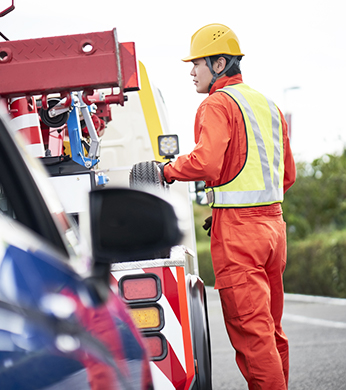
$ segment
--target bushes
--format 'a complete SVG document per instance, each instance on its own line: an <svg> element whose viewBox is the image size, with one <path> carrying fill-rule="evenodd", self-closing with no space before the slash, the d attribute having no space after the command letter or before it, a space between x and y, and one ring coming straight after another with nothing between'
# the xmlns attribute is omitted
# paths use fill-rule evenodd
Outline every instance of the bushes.
<svg viewBox="0 0 346 390"><path fill-rule="evenodd" d="M284 276L285 291L291 293L326 296L333 297L346 298L346 231L336 231L329 233L322 233L309 236L306 240L288 242L288 257L286 270Z"/></svg>
<svg viewBox="0 0 346 390"><path fill-rule="evenodd" d="M303 240L293 240L292 238L288 240L288 252L287 265L284 277L285 292L294 293L335 297L346 298L346 230L333 230L317 234L312 234ZM210 207L204 207L194 204L195 222L195 226L197 241L197 250L200 275L204 282L208 286L214 286L215 281L210 252L210 239L202 227L204 219L211 215Z"/></svg>
<svg viewBox="0 0 346 390"><path fill-rule="evenodd" d="M283 206L284 218L287 224L288 250L288 255L286 271L284 275L285 292L346 298L346 148L341 155L325 155L311 163L301 162L297 164L297 178L296 182L285 195ZM209 245L210 239L202 227L204 221L211 213L210 207L203 207L194 204L196 232L200 274L207 285L214 285L214 276L212 269Z"/></svg>
<svg viewBox="0 0 346 390"><path fill-rule="evenodd" d="M297 181L286 194L283 204L284 217L287 223L288 247L288 260L287 269L284 276L285 288L287 292L337 297L346 297L346 183L346 148L341 155L325 155L311 163L297 163Z"/></svg>
<svg viewBox="0 0 346 390"><path fill-rule="evenodd" d="M214 286L215 278L213 270L211 257L210 250L210 238L207 233L203 228L204 220L211 215L211 209L207 206L201 206L194 203L193 205L194 211L195 229L197 244L197 252L199 267L199 273L204 282L208 286Z"/></svg>
<svg viewBox="0 0 346 390"><path fill-rule="evenodd" d="M206 286L214 286L215 282L215 278L212 263L210 251L210 239L209 242L198 242L197 245L197 250L199 265L199 271L200 275L204 282Z"/></svg>

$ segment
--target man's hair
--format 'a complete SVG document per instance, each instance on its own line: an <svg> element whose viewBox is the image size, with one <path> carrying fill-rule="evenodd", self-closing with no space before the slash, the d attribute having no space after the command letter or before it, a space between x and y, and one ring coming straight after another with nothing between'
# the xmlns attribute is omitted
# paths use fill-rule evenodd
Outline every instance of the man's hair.
<svg viewBox="0 0 346 390"><path fill-rule="evenodd" d="M239 61L240 62L242 58L242 56L238 56L237 58L238 62L237 60L226 73L226 76L230 77L233 76L237 74L241 74L240 65ZM226 55L228 56L218 55L213 55L215 56L210 56L211 63L212 65L221 57L225 58L226 60L226 65L229 63L232 56Z"/></svg>

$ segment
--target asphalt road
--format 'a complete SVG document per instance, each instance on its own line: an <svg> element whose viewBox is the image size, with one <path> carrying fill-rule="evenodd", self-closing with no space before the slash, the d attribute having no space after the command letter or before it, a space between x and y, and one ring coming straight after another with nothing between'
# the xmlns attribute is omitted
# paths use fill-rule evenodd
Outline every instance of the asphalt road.
<svg viewBox="0 0 346 390"><path fill-rule="evenodd" d="M290 347L290 371L289 390L346 390L346 300L333 299L286 294L283 322L284 329L289 339ZM213 390L247 390L247 385L235 362L235 355L225 330L218 293L211 287L207 287L209 321L211 334L212 360Z"/></svg>

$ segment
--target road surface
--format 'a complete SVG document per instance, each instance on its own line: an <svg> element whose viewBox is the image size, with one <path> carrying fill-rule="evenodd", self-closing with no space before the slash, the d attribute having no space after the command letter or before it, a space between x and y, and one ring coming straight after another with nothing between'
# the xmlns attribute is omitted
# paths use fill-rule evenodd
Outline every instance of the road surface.
<svg viewBox="0 0 346 390"><path fill-rule="evenodd" d="M289 339L290 347L290 371L289 390L346 390L346 299L334 299L286 294L283 323L284 329ZM211 336L212 358L213 390L247 390L247 385L236 365L234 351L228 339L223 321L221 307L218 294L212 287L207 287L208 309Z"/></svg>

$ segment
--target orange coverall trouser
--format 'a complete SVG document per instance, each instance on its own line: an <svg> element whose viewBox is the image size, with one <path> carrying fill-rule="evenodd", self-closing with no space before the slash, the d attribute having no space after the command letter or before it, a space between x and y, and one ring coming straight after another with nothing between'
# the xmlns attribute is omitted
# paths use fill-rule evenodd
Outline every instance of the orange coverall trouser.
<svg viewBox="0 0 346 390"><path fill-rule="evenodd" d="M270 206L234 209L213 209L213 222L211 238L211 251L216 279L215 288L219 290L226 328L231 342L236 351L236 361L240 370L247 381L250 390L286 390L288 385L289 360L288 355L288 340L282 329L281 320L283 311L284 295L282 277L286 264L286 225L282 217L281 204L275 204Z"/></svg>

